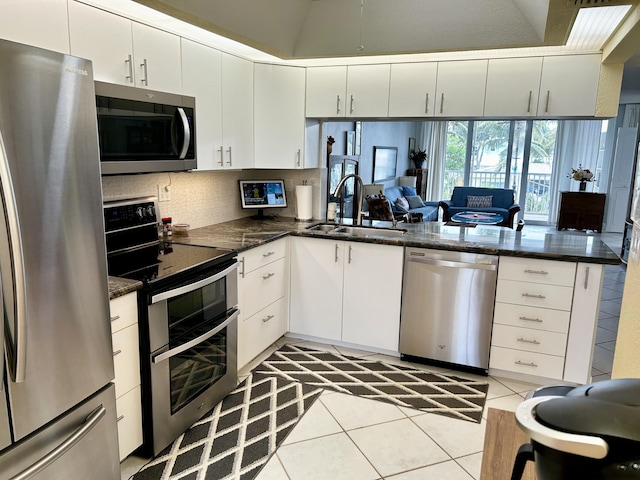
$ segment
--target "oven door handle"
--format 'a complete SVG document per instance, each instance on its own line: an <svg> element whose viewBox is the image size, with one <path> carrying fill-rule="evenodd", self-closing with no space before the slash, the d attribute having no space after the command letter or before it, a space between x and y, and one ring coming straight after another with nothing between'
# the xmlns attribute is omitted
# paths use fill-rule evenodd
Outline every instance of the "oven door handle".
<svg viewBox="0 0 640 480"><path fill-rule="evenodd" d="M225 277L238 268L239 263L237 261L230 266L222 271L215 274L214 275L193 283L189 283L180 287L164 292L151 296L151 304L152 304L184 294L201 288L217 281Z"/></svg>
<svg viewBox="0 0 640 480"><path fill-rule="evenodd" d="M239 316L239 310L235 310L233 314L228 317L222 324L190 341L170 350L159 354L152 357L152 362L156 364L168 359L190 349L217 334L229 325L234 320Z"/></svg>

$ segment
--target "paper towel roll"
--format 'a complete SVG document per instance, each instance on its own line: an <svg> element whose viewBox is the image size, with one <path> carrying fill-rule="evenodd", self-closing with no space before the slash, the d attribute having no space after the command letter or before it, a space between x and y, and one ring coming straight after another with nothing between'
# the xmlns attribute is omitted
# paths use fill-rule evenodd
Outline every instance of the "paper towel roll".
<svg viewBox="0 0 640 480"><path fill-rule="evenodd" d="M312 185L296 185L295 188L296 197L297 213L296 220L311 220L313 216L312 201Z"/></svg>

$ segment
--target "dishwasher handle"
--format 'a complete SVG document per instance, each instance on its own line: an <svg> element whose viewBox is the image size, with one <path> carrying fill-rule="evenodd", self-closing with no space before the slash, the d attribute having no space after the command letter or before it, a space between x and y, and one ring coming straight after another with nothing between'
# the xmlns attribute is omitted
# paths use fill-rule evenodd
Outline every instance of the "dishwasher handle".
<svg viewBox="0 0 640 480"><path fill-rule="evenodd" d="M497 265L492 263L475 263L455 261L429 258L416 256L416 257L407 258L405 261L407 263L412 262L430 265L452 268L461 268L493 271L497 270Z"/></svg>

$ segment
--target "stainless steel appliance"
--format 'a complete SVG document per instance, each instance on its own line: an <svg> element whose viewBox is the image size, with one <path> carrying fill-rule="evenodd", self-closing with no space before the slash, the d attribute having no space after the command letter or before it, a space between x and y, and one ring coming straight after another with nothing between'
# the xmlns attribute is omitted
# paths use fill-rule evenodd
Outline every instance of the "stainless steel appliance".
<svg viewBox="0 0 640 480"><path fill-rule="evenodd" d="M111 275L142 280L145 287L139 292L140 346L142 379L144 451L149 454L157 454L219 402L237 386L237 266L236 253L232 250L169 243L158 240L158 221L155 197L109 202L104 205L109 271Z"/></svg>
<svg viewBox="0 0 640 480"><path fill-rule="evenodd" d="M400 334L400 352L405 357L455 364L480 370L484 373L488 372L490 344L497 273L498 257L494 256L461 252L415 248L406 248L403 283Z"/></svg>
<svg viewBox="0 0 640 480"><path fill-rule="evenodd" d="M631 378L610 380L576 387L559 385L539 388L527 395L527 399L517 407L515 415L518 426L531 437L531 442L521 446L515 460L511 478L515 480L521 480L527 461L535 461L536 477L540 480L563 480L568 478L602 480L640 479L640 379Z"/></svg>
<svg viewBox="0 0 640 480"><path fill-rule="evenodd" d="M0 331L4 333L3 380L0 386L0 478L68 479L73 478L120 479L113 376L113 367L103 218L101 214L101 180L98 154L96 116L91 62L70 56L0 40L0 192L4 217L0 223L0 261L4 323Z"/></svg>
<svg viewBox="0 0 640 480"><path fill-rule="evenodd" d="M103 174L120 174L190 170L197 167L195 133L195 98L186 96L95 81L101 167Z"/></svg>

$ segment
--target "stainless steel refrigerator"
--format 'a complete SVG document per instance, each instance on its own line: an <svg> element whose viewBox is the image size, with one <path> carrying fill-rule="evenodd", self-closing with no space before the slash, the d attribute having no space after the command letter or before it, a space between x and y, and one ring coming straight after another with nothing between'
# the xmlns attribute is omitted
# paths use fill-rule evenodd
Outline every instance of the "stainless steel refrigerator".
<svg viewBox="0 0 640 480"><path fill-rule="evenodd" d="M0 40L0 200L4 217L0 221L0 275L5 328L0 328L0 339L4 345L3 380L0 384L0 479L120 479L119 469L110 321L94 86L90 61Z"/></svg>

